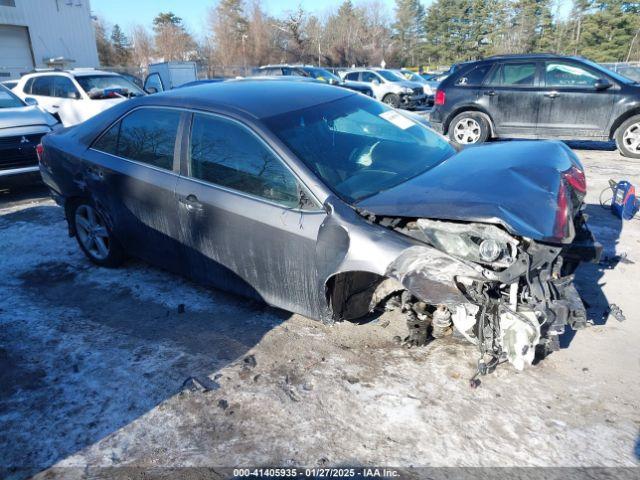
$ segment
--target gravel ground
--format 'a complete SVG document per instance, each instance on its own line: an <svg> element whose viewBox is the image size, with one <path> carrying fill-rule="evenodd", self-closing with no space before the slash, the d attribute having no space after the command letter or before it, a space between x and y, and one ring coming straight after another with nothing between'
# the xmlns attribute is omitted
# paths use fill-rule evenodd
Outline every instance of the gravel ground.
<svg viewBox="0 0 640 480"><path fill-rule="evenodd" d="M119 270L96 269L82 256L73 239L68 238L61 210L36 190L0 196L0 436L0 478L25 478L38 473L44 478L82 477L87 467L208 467L260 465L336 466L341 465L435 466L521 466L640 467L640 317L638 309L640 218L623 224L599 205L598 196L609 178L627 179L640 186L640 162L621 158L608 144L572 144L586 166L590 191L587 197L590 226L609 256L627 254L619 263L581 266L576 278L594 326L563 338L563 349L521 373L506 365L482 379L482 386L474 391L467 386L476 362L475 348L451 337L411 351L398 346L392 339L403 332L403 320L389 314L367 325L339 324L333 327L208 289L132 260ZM623 323L605 316L608 303L620 305L627 319Z"/></svg>

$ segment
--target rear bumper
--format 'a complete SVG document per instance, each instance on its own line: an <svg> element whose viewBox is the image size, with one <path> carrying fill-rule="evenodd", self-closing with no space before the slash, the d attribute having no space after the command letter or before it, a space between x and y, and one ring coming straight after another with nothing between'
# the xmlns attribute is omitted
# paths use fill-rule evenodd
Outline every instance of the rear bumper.
<svg viewBox="0 0 640 480"><path fill-rule="evenodd" d="M443 123L433 122L430 118L428 119L432 129L437 132L442 134L443 132Z"/></svg>

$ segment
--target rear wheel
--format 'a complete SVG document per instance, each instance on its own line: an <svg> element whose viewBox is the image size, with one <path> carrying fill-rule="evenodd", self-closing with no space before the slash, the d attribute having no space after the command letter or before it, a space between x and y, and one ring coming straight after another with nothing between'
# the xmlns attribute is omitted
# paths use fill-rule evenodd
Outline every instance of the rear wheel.
<svg viewBox="0 0 640 480"><path fill-rule="evenodd" d="M94 263L100 266L109 267L116 267L121 264L125 256L122 248L114 237L103 216L92 204L84 200L76 204L72 214L72 219L76 238L81 249L86 256Z"/></svg>
<svg viewBox="0 0 640 480"><path fill-rule="evenodd" d="M616 146L622 155L631 158L640 158L640 115L636 115L628 119L619 126L615 133Z"/></svg>
<svg viewBox="0 0 640 480"><path fill-rule="evenodd" d="M396 108L400 107L400 99L398 95L397 94L389 93L383 97L383 103L384 103L393 107Z"/></svg>
<svg viewBox="0 0 640 480"><path fill-rule="evenodd" d="M450 123L448 131L449 138L454 142L460 145L471 145L485 142L489 138L490 132L490 127L488 122L484 116L476 112L471 111L469 112L464 112L456 116Z"/></svg>

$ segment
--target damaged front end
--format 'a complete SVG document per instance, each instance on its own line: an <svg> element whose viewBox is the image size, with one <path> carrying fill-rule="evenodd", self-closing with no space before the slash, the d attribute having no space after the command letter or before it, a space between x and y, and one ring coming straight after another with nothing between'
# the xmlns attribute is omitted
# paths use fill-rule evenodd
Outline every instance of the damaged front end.
<svg viewBox="0 0 640 480"><path fill-rule="evenodd" d="M580 261L597 261L601 250L586 226L582 213L575 217L572 227L574 242L568 245L546 243L512 235L500 226L490 224L453 222L425 219L411 219L368 216L370 220L417 240L419 244L404 251L387 269L387 277L399 282L405 290L398 303L408 315L409 339L413 344L420 344L420 335L428 329L435 338L448 334L452 326L468 340L478 346L480 356L478 372L484 374L506 359L520 370L533 361L537 353L542 356L559 348L559 338L567 326L577 330L587 325L585 308L573 284L573 274Z"/></svg>

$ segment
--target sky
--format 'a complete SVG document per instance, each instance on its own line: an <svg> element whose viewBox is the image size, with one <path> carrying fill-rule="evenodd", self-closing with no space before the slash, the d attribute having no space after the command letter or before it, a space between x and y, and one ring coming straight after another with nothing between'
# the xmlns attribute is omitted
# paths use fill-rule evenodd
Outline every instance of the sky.
<svg viewBox="0 0 640 480"><path fill-rule="evenodd" d="M207 29L206 25L209 8L217 4L217 0L91 0L91 7L93 13L102 17L110 24L119 24L127 33L134 24L141 24L150 28L154 17L161 12L171 11L182 18L189 31L196 36L201 36L205 34ZM278 16L287 11L294 10L299 4L306 10L314 13L321 14L335 9L344 0L262 0L263 6L270 15ZM571 0L557 0L552 3L560 6L560 15L565 17L568 13L571 5ZM396 0L382 0L382 3L387 5L388 12L392 14ZM422 0L423 5L428 6L433 0ZM354 4L360 3L356 0Z"/></svg>
<svg viewBox="0 0 640 480"><path fill-rule="evenodd" d="M182 18L189 31L198 36L204 34L206 27L207 16L209 8L218 2L214 0L91 0L90 4L93 14L103 17L110 24L118 24L127 32L133 24L142 24L151 28L153 18L160 12L172 11L178 16ZM263 0L262 3L267 12L276 16L290 10L295 10L299 4L306 10L316 13L322 13L342 3L342 0ZM395 4L395 0L381 0L388 6L390 14ZM428 4L431 0L422 2Z"/></svg>

